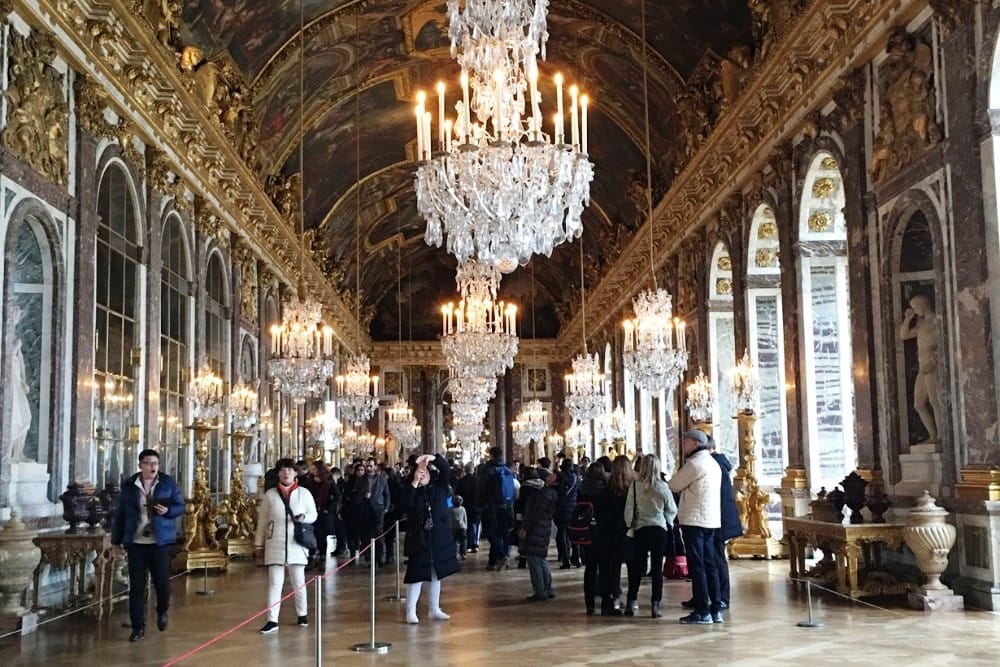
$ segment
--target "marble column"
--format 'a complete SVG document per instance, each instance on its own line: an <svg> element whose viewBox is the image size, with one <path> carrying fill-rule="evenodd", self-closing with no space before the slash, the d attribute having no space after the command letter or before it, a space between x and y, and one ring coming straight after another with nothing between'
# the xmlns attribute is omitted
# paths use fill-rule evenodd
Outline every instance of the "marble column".
<svg viewBox="0 0 1000 667"><path fill-rule="evenodd" d="M636 449L637 454L655 453L654 446L652 419L652 399L649 391L645 389L640 389L639 396L639 410L640 434Z"/></svg>
<svg viewBox="0 0 1000 667"><path fill-rule="evenodd" d="M145 423L141 424L143 443L159 443L159 401L161 353L161 288L163 264L162 249L162 223L160 213L164 196L151 187L149 187L145 214L147 233L145 243L148 261L146 299L146 337L141 361L143 365L141 371L145 374L146 393ZM169 471L172 475L178 471Z"/></svg>
<svg viewBox="0 0 1000 667"><path fill-rule="evenodd" d="M508 446L507 431L506 421L508 397L507 386L507 374L498 378L494 403L493 418L493 424L491 425L492 439L492 445L498 447L504 452L505 460L510 461L513 455L512 448Z"/></svg>

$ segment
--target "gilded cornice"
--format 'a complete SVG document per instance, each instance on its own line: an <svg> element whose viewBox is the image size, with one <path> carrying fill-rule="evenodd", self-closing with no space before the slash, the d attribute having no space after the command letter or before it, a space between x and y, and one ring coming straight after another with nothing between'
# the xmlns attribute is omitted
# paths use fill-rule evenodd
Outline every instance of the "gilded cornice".
<svg viewBox="0 0 1000 667"><path fill-rule="evenodd" d="M447 365L442 352L440 341L434 341L384 342L374 342L370 348L370 355L374 364L396 364L406 366L422 366L443 367ZM544 339L532 340L521 339L518 348L517 362L544 364L559 363L567 358L565 350L561 349L556 339Z"/></svg>
<svg viewBox="0 0 1000 667"><path fill-rule="evenodd" d="M358 350L368 343L367 337L359 337L354 319L317 266L308 259L301 268L297 252L300 242L292 228L284 221L257 179L231 144L218 117L200 101L193 77L179 70L176 53L159 42L148 21L134 14L126 0L99 2L92 0L40 0L32 4L18 3L19 11L29 23L48 26L65 46L59 50L77 72L109 84L108 103L122 119L117 132L132 126L140 127L162 151L175 177L212 205L231 234L242 238L283 281L293 284L300 275L327 309L325 316L345 346Z"/></svg>
<svg viewBox="0 0 1000 667"><path fill-rule="evenodd" d="M829 100L840 79L851 74L874 45L881 42L894 26L911 17L926 4L926 0L833 0L808 3L764 60L755 64L739 99L721 116L711 133L678 176L653 212L655 266L660 267L689 234L708 223L715 211L729 195L736 192L772 159L774 148L793 137L806 116ZM620 307L650 283L649 252L649 221L639 229L596 289L588 297L588 327L599 329ZM560 329L559 349L573 350L580 326L578 313Z"/></svg>

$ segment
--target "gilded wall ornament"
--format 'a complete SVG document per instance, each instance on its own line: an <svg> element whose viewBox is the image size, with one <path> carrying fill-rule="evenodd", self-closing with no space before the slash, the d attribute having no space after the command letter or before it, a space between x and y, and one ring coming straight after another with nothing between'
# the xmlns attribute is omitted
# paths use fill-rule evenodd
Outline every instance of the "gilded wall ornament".
<svg viewBox="0 0 1000 667"><path fill-rule="evenodd" d="M942 135L936 119L936 96L933 77L933 53L931 47L920 36L907 33L904 29L898 29L890 35L886 49L888 54L879 71L879 130L875 143L870 168L874 182L881 182L895 174L929 148L939 142Z"/></svg>
<svg viewBox="0 0 1000 667"><path fill-rule="evenodd" d="M728 296L732 294L732 283L731 279L727 278L716 278L716 291L718 295Z"/></svg>
<svg viewBox="0 0 1000 667"><path fill-rule="evenodd" d="M834 171L839 169L839 165L835 157L830 156L826 156L821 160L820 168L824 170Z"/></svg>
<svg viewBox="0 0 1000 667"><path fill-rule="evenodd" d="M816 233L822 233L829 232L832 226L832 219L828 211L813 211L810 215L807 222L809 230Z"/></svg>
<svg viewBox="0 0 1000 667"><path fill-rule="evenodd" d="M776 249L768 248L758 248L755 254L755 265L759 268L772 268L777 266L777 254Z"/></svg>
<svg viewBox="0 0 1000 667"><path fill-rule="evenodd" d="M177 40L180 23L180 15L182 7L182 3L175 0L131 0L130 4L134 14L143 18L145 23L160 44L172 51Z"/></svg>
<svg viewBox="0 0 1000 667"><path fill-rule="evenodd" d="M717 266L720 271L732 271L732 266L731 257L727 254L720 256L717 263Z"/></svg>
<svg viewBox="0 0 1000 667"><path fill-rule="evenodd" d="M258 318L258 291L256 258L248 251L240 260L241 272L241 312L244 319L250 322L256 323Z"/></svg>
<svg viewBox="0 0 1000 667"><path fill-rule="evenodd" d="M819 198L828 198L836 192L837 187L837 183L835 179L827 177L821 177L816 179L813 183L811 190L813 196Z"/></svg>
<svg viewBox="0 0 1000 667"><path fill-rule="evenodd" d="M109 97L105 88L99 85L91 78L83 74L77 74L74 81L75 109L77 120L82 128L97 138L112 136L112 128L104 115L109 103Z"/></svg>
<svg viewBox="0 0 1000 667"><path fill-rule="evenodd" d="M63 88L64 76L51 65L57 54L53 38L35 29L26 37L13 30L9 31L8 87L4 94L7 100L8 116L2 137L4 147L51 181L59 185L66 185L68 176L68 127L69 109Z"/></svg>
<svg viewBox="0 0 1000 667"><path fill-rule="evenodd" d="M776 222L768 221L761 224L758 229L758 239L765 240L771 240L776 239L778 235Z"/></svg>

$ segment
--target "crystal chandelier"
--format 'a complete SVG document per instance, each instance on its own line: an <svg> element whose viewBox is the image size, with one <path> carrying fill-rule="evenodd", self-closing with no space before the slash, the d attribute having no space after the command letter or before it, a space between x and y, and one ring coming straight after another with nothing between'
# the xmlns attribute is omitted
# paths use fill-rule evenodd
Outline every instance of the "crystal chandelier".
<svg viewBox="0 0 1000 667"><path fill-rule="evenodd" d="M223 380L205 363L189 383L188 392L188 397L191 403L195 423L203 423L216 422L222 413Z"/></svg>
<svg viewBox="0 0 1000 667"><path fill-rule="evenodd" d="M496 386L496 379L490 375L489 379L481 377L473 377L453 376L449 381L449 392L452 398L452 404L468 404L485 406L494 397Z"/></svg>
<svg viewBox="0 0 1000 667"><path fill-rule="evenodd" d="M565 375L565 384L566 394L565 403L571 414L577 420L586 421L598 417L604 409L605 399L604 375L600 370L600 363L597 353L579 355L572 361L573 373Z"/></svg>
<svg viewBox="0 0 1000 667"><path fill-rule="evenodd" d="M378 406L378 376L370 375L370 359L366 354L350 355L346 363L346 372L336 377L336 382L338 401L343 415L349 422L354 424L366 422L373 416Z"/></svg>
<svg viewBox="0 0 1000 667"><path fill-rule="evenodd" d="M513 365L518 346L516 331L516 305L496 301L501 272L494 266L467 259L459 265L456 276L461 299L457 307L450 303L442 307L442 348L447 363L453 374L462 377L491 378L502 374Z"/></svg>
<svg viewBox="0 0 1000 667"><path fill-rule="evenodd" d="M609 412L606 410L602 412L594 422L595 438L598 442L604 441L611 442L624 438L626 433L625 426L625 414L620 404Z"/></svg>
<svg viewBox="0 0 1000 667"><path fill-rule="evenodd" d="M563 435L557 432L553 432L545 437L545 441L548 449L553 453L557 453L563 449L564 439Z"/></svg>
<svg viewBox="0 0 1000 667"><path fill-rule="evenodd" d="M732 371L731 376L731 389L735 397L736 409L749 414L755 412L757 405L759 393L759 379L757 371L746 349L743 357Z"/></svg>
<svg viewBox="0 0 1000 667"><path fill-rule="evenodd" d="M584 422L577 421L565 431L565 442L567 447L575 449L582 453L590 443L590 432L589 425Z"/></svg>
<svg viewBox="0 0 1000 667"><path fill-rule="evenodd" d="M538 85L537 55L544 55L546 0L531 2L498 0L467 2L462 13L454 0L449 3L453 51L462 67L461 82L462 98L455 106L456 118L445 118L445 85L438 82L438 150L434 152L431 137L431 113L425 109L426 95L418 91L416 111L418 161L415 186L419 213L427 220L426 242L440 247L447 235L447 250L461 261L471 258L497 266L504 274L527 262L534 252L548 256L554 247L582 233L581 213L588 203L594 167L587 156L587 99L574 85L570 89L570 138L566 140L562 76L555 75L557 112L550 133L544 132Z"/></svg>
<svg viewBox="0 0 1000 667"><path fill-rule="evenodd" d="M282 323L271 326L271 357L268 362L269 372L279 390L292 398L295 403L301 404L308 398L325 396L329 378L334 374L333 351L333 329L322 325L322 307L316 302L307 298L302 300L297 296L284 304ZM300 296L304 295L304 289L300 288Z"/></svg>
<svg viewBox="0 0 1000 667"><path fill-rule="evenodd" d="M405 398L399 396L391 405L387 411L387 430L397 441L402 448L409 449L419 444L421 437L421 428L414 417L413 412Z"/></svg>
<svg viewBox="0 0 1000 667"><path fill-rule="evenodd" d="M635 318L624 322L625 333L624 348L624 364L634 384L655 393L664 390L669 390L676 386L687 366L688 354L686 347L684 322L672 318L672 298L665 289L643 290L633 301Z"/></svg>
<svg viewBox="0 0 1000 667"><path fill-rule="evenodd" d="M715 400L713 387L709 379L704 374L700 368L699 373L694 382L687 387L686 405L691 419L696 422L711 422L713 418Z"/></svg>
<svg viewBox="0 0 1000 667"><path fill-rule="evenodd" d="M547 415L540 401L531 399L522 409L512 424L513 436L515 443L522 446L528 445L532 441L539 442L548 429Z"/></svg>
<svg viewBox="0 0 1000 667"><path fill-rule="evenodd" d="M258 413L258 394L254 386L246 383L239 383L233 388L230 398L230 405L233 423L232 427L234 431L246 433L256 424Z"/></svg>
<svg viewBox="0 0 1000 667"><path fill-rule="evenodd" d="M369 456L373 456L376 452L376 444L378 440L375 435L365 432L357 431L350 429L342 436L342 442L344 449L348 452L350 456L364 458Z"/></svg>

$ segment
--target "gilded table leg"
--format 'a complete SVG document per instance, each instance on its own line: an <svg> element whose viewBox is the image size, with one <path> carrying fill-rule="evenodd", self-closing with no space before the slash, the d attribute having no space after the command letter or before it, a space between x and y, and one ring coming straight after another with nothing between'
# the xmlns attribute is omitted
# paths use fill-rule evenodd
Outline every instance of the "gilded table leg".
<svg viewBox="0 0 1000 667"><path fill-rule="evenodd" d="M844 544L838 544L834 549L836 565L837 583L837 591L844 593L848 592L847 585L847 563L846 548Z"/></svg>
<svg viewBox="0 0 1000 667"><path fill-rule="evenodd" d="M849 590L849 594L854 598L860 592L859 587L858 559L860 548L858 544L854 542L848 542L845 547L847 558L847 562Z"/></svg>
<svg viewBox="0 0 1000 667"><path fill-rule="evenodd" d="M799 569L799 542L797 536L793 533L787 533L791 550L790 567L790 577L794 580L798 579L800 570Z"/></svg>

